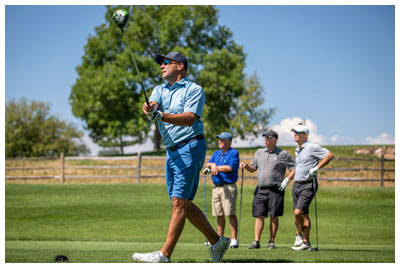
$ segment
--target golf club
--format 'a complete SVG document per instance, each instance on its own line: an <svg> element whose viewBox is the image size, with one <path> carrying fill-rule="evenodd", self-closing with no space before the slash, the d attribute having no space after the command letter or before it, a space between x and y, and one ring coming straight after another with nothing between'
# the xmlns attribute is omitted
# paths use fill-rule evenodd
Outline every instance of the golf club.
<svg viewBox="0 0 400 268"><path fill-rule="evenodd" d="M207 219L207 214L206 199L206 174L204 174L204 208L205 216Z"/></svg>
<svg viewBox="0 0 400 268"><path fill-rule="evenodd" d="M314 199L315 207L315 215L316 231L316 241L317 245L316 247L311 249L310 251L318 251L318 229L317 212L317 199L316 190L317 184L316 186L317 175L313 176L313 185L314 195L315 201Z"/></svg>
<svg viewBox="0 0 400 268"><path fill-rule="evenodd" d="M241 180L241 184L240 201L239 218L238 228L237 239L239 241L240 228L241 218L242 204L243 188L244 171L244 169L242 169Z"/></svg>
<svg viewBox="0 0 400 268"><path fill-rule="evenodd" d="M140 81L147 105L150 106L149 102L143 83L136 61L132 52L132 50L128 41L126 37L126 35L124 35L128 22L129 18L129 13L126 11L121 9L116 11L115 11L112 17L114 22L115 22L122 32L123 36L125 37L125 41L128 47L128 49L130 53L131 58L133 62Z"/></svg>
<svg viewBox="0 0 400 268"><path fill-rule="evenodd" d="M207 217L207 209L206 202L207 204L206 199L206 175L209 173L204 172L204 211L206 219ZM204 244L205 246L209 246L210 244L208 240L206 240Z"/></svg>

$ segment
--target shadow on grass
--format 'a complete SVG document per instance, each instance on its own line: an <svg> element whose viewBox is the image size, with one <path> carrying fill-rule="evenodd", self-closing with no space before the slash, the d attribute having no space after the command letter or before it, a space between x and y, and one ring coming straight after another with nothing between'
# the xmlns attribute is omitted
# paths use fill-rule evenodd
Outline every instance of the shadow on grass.
<svg viewBox="0 0 400 268"><path fill-rule="evenodd" d="M226 263L293 263L293 261L285 259L227 259L222 262Z"/></svg>
<svg viewBox="0 0 400 268"><path fill-rule="evenodd" d="M322 251L330 251L347 252L368 252L379 251L379 250L363 249L332 249L326 248L322 250L319 250L319 252Z"/></svg>
<svg viewBox="0 0 400 268"><path fill-rule="evenodd" d="M220 263L293 263L293 261L284 259L227 259L225 260L224 260ZM199 263L199 261L194 259L182 259L177 262L179 263ZM203 263L213 263L210 261L206 261Z"/></svg>

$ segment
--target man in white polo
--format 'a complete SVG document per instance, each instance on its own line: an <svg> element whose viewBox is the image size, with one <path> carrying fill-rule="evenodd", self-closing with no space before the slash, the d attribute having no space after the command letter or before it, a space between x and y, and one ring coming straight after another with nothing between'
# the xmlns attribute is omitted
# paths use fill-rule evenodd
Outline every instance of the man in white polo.
<svg viewBox="0 0 400 268"><path fill-rule="evenodd" d="M295 160L296 164L295 168L284 181L282 184L286 187L290 179L294 177L294 184L292 190L294 216L297 230L295 243L292 249L297 251L304 250L311 250L310 238L311 222L309 218L309 206L314 196L313 180L315 183L315 193L318 188L317 177L317 171L330 163L334 156L330 151L317 144L308 141L309 129L303 125L299 125L291 130L294 134L294 140L298 145L295 152L296 159Z"/></svg>

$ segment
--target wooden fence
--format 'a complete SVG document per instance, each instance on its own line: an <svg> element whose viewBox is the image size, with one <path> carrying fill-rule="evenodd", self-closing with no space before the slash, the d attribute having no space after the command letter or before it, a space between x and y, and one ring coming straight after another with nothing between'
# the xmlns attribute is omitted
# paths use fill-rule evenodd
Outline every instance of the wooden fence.
<svg viewBox="0 0 400 268"><path fill-rule="evenodd" d="M160 160L164 161L166 157L152 156L143 156L142 153L138 153L138 156L126 157L65 157L63 153L61 153L59 158L7 158L6 163L9 161L35 161L54 160L59 161L59 165L50 167L6 167L6 173L5 180L50 179L58 179L62 185L64 184L66 179L108 179L135 178L138 185L141 181L141 179L164 177L164 166L147 166L143 165L143 160L149 160L152 162L155 160ZM395 169L385 169L385 162L395 160L386 160L382 155L380 159L345 158L336 158L332 161L345 161L380 162L380 168L371 168L367 167L353 168L323 168L324 172L331 171L337 171L341 172L346 171L371 171L380 172L380 178L331 178L320 177L319 180L324 181L364 181L381 182L381 186L384 187L384 181L394 181L394 179L385 178L385 172L395 172ZM66 175L66 170L110 170L114 169L123 170L136 170L136 174L125 175ZM84 165L70 166L65 164L66 161L72 161L74 160L83 160L96 161L101 160L105 161L110 160L118 160L131 161L132 165L121 166L109 165ZM23 171L38 170L55 170L55 172L59 171L59 175L33 176L7 176L7 171L12 171L15 170ZM160 174L154 174L148 175L142 174L142 170L160 170ZM241 157L241 160L249 161L253 157ZM246 179L256 179L256 176L245 176ZM206 162L209 158L209 157L206 158Z"/></svg>

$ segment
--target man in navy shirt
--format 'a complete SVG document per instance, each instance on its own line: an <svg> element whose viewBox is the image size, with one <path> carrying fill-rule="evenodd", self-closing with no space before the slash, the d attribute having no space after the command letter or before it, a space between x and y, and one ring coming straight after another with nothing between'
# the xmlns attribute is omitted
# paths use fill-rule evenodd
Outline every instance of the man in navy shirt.
<svg viewBox="0 0 400 268"><path fill-rule="evenodd" d="M238 222L236 215L236 209L237 191L236 182L238 178L239 154L236 149L231 148L232 136L229 132L224 132L216 136L218 139L218 146L220 150L216 151L205 166L205 174L211 171L214 188L212 192L212 215L217 217L217 232L219 236L223 236L225 227L225 216L229 217L230 228L231 232L231 239L230 248L238 248L237 234Z"/></svg>

